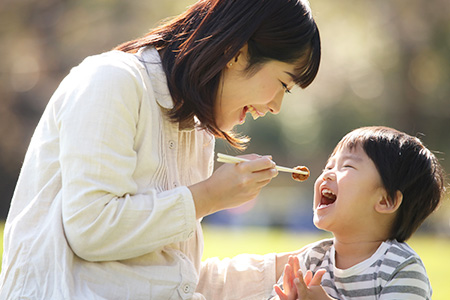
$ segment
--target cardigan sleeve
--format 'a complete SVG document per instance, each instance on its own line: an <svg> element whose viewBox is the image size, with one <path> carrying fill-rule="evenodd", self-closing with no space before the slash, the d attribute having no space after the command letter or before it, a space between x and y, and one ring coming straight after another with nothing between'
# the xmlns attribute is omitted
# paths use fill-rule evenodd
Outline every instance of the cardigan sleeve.
<svg viewBox="0 0 450 300"><path fill-rule="evenodd" d="M232 258L228 258L221 260L217 258L212 258L208 259L203 262L197 289L206 299L252 300L269 299L273 286L276 282L276 254L259 255L247 254L242 254Z"/></svg>
<svg viewBox="0 0 450 300"><path fill-rule="evenodd" d="M105 63L90 61L84 63L70 74L63 82L54 97L58 98L54 117L60 132L60 160L62 176L62 211L65 234L72 249L77 255L86 260L93 261L121 260L140 256L153 251L166 245L188 239L196 228L195 209L191 193L187 187L180 187L162 192L151 189L140 195L134 176L138 152L134 144L143 89L139 71L118 60Z"/></svg>

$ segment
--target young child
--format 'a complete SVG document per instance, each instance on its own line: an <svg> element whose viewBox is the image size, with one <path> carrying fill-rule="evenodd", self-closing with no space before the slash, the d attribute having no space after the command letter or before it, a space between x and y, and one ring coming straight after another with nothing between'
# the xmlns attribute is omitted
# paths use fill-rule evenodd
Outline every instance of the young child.
<svg viewBox="0 0 450 300"><path fill-rule="evenodd" d="M437 159L417 138L387 127L363 127L355 130L346 135L338 144L331 155L323 172L315 182L314 197L314 223L316 227L333 233L334 238L324 240L308 245L299 257L291 257L279 282L281 286L275 286L276 299L286 300L299 299L431 299L432 290L423 264L420 258L405 242L419 226L438 206L445 189L443 171Z"/></svg>

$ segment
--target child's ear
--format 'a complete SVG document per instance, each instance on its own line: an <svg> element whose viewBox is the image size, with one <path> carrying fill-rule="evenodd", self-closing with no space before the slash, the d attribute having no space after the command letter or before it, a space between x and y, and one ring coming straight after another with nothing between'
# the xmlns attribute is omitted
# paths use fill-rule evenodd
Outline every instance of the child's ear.
<svg viewBox="0 0 450 300"><path fill-rule="evenodd" d="M396 212L402 203L403 195L398 189L395 194L394 199L390 199L390 197L386 194L382 196L380 200L376 203L375 208L377 212L384 214L388 214Z"/></svg>

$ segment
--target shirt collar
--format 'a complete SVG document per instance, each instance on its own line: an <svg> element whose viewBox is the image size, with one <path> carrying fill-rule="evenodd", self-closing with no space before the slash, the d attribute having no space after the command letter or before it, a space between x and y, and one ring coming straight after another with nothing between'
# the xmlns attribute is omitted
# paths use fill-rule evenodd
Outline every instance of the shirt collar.
<svg viewBox="0 0 450 300"><path fill-rule="evenodd" d="M156 100L159 106L165 110L170 110L174 107L174 103L169 91L167 81L166 75L162 67L161 58L158 51L153 47L143 47L138 51L137 55L145 66L152 85L153 91L155 95ZM179 129L188 131L193 130L198 122L197 118L192 118L194 119L184 121L179 123Z"/></svg>
<svg viewBox="0 0 450 300"><path fill-rule="evenodd" d="M162 67L161 59L157 50L153 47L144 47L139 50L137 54L146 67L147 73L150 79L157 103L162 107L169 110L173 108L174 104L168 88L166 76Z"/></svg>

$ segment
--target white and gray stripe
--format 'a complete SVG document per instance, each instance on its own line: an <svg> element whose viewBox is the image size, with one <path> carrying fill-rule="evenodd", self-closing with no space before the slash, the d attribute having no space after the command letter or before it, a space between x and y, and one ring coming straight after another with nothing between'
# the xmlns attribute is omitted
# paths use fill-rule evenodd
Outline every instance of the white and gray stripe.
<svg viewBox="0 0 450 300"><path fill-rule="evenodd" d="M431 299L432 289L424 266L418 255L405 243L400 243L394 240L390 240L383 242L375 253L368 259L350 268L343 270L335 267L335 250L333 244L333 239L326 239L313 244L299 256L301 268L303 272L310 270L314 272L323 267L327 272L322 279L322 286L329 295L337 299L355 299L359 300L380 299ZM283 283L281 278L279 283Z"/></svg>

